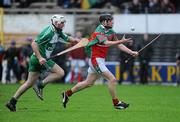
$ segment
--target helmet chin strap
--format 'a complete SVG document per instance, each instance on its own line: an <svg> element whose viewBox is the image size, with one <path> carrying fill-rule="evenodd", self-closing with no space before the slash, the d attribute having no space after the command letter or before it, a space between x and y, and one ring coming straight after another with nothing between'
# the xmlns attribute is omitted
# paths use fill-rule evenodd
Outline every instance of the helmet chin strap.
<svg viewBox="0 0 180 122"><path fill-rule="evenodd" d="M107 29L111 29L113 27L107 26L103 26Z"/></svg>
<svg viewBox="0 0 180 122"><path fill-rule="evenodd" d="M56 30L57 31L62 31L62 29L58 28L52 23L52 24Z"/></svg>

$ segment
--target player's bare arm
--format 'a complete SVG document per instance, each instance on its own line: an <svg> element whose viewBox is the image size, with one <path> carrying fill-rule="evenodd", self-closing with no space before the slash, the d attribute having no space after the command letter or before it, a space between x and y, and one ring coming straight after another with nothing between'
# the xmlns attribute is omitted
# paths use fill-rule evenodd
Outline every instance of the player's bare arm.
<svg viewBox="0 0 180 122"><path fill-rule="evenodd" d="M120 44L122 44L132 42L132 39L130 38L126 38L128 39L124 39L113 41L108 41L110 40L105 41L105 44L109 46Z"/></svg>
<svg viewBox="0 0 180 122"><path fill-rule="evenodd" d="M118 47L120 50L131 55L135 57L139 55L137 51L133 51L125 46L126 45L120 44L119 43Z"/></svg>
<svg viewBox="0 0 180 122"><path fill-rule="evenodd" d="M39 61L39 62L41 65L45 63L46 61L46 59L42 57L39 51L39 46L38 45L34 40L31 45L34 52Z"/></svg>
<svg viewBox="0 0 180 122"><path fill-rule="evenodd" d="M122 51L135 57L136 57L140 54L136 51L133 51L125 46L125 45L121 43L121 44L118 45L118 48ZM122 40L126 39L124 35L121 40ZM115 39L118 40L117 36L115 36ZM132 42L132 41L131 40L131 42Z"/></svg>

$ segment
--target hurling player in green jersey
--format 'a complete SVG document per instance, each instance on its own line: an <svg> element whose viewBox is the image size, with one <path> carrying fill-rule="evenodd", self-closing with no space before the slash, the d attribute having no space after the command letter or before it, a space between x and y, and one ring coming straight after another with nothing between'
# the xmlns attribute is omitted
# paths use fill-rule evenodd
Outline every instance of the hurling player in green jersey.
<svg viewBox="0 0 180 122"><path fill-rule="evenodd" d="M11 111L16 111L16 105L17 101L23 93L25 93L28 89L34 85L34 88L33 88L40 99L43 100L42 91L42 90L47 83L52 82L64 76L64 70L53 61L51 60L46 60L47 57L48 59L55 48L55 46L58 41L66 43L67 42L76 42L80 40L78 40L73 38L69 36L68 36L64 33L62 31L65 25L66 20L65 20L64 16L58 15L53 15L51 18L51 24L49 25L45 28L42 31L36 38L32 43L32 48L34 52L30 58L29 65L29 72L27 80L24 84L20 86L11 99L7 102L6 107ZM44 81L37 83L39 84L33 85L35 84L39 77L41 73L45 70L47 70L48 67L49 69L49 74L42 80Z"/></svg>
<svg viewBox="0 0 180 122"><path fill-rule="evenodd" d="M70 96L79 91L89 87L93 85L94 83L99 77L100 76L104 78L108 81L108 89L111 96L112 101L114 108L119 109L125 109L130 105L126 103L119 99L116 93L116 81L117 81L115 77L108 69L105 64L105 58L106 58L109 46L116 45L117 45L119 49L133 56L138 56L138 52L137 51L133 51L128 48L124 45L122 44L125 43L132 42L132 41L129 37L129 39L122 38L121 40L118 40L116 34L112 28L113 26L113 19L112 15L108 14L104 14L100 16L99 19L100 24L99 25L89 39L89 42L87 48L89 50L89 54L90 58L89 63L88 75L86 79L83 81L78 83L73 87L70 89L69 89L62 93L63 99L63 105L65 108Z"/></svg>

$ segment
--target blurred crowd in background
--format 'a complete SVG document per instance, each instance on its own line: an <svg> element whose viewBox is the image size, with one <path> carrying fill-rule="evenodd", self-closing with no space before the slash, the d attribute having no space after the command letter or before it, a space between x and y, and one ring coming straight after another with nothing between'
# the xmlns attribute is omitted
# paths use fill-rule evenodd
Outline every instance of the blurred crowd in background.
<svg viewBox="0 0 180 122"><path fill-rule="evenodd" d="M11 72L13 72L14 76L16 79L15 83L16 82L23 82L20 80L28 78L27 77L28 67L29 56L30 57L33 52L31 46L32 39L31 37L27 37L26 42L27 43L21 46L22 47L18 47L16 46L16 42L15 40L11 40L10 46L7 48L6 49L2 46L0 46L0 60L1 64L0 69L0 79L2 80L3 75L5 76L5 79L6 83L10 83L11 81ZM3 74L3 70L5 70L5 74L4 74ZM4 60L5 62L7 64L4 64Z"/></svg>
<svg viewBox="0 0 180 122"><path fill-rule="evenodd" d="M1 0L0 7L11 8L33 8L39 3L45 3L47 8L53 8L57 7L65 9L69 9L73 8L82 9L102 8L105 8L114 9L118 12L123 13L135 13L133 14L142 13L146 13L148 10L148 13L174 13L179 12L180 6L179 8L180 5L178 0Z"/></svg>

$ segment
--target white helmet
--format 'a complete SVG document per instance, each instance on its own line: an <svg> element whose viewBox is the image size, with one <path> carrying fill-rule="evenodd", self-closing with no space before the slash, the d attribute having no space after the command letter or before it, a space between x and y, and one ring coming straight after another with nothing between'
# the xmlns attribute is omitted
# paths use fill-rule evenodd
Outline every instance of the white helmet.
<svg viewBox="0 0 180 122"><path fill-rule="evenodd" d="M52 25L53 23L55 26L56 23L60 24L62 22L66 22L65 18L63 17L65 16L59 15L55 14L57 15L53 15L51 18Z"/></svg>

